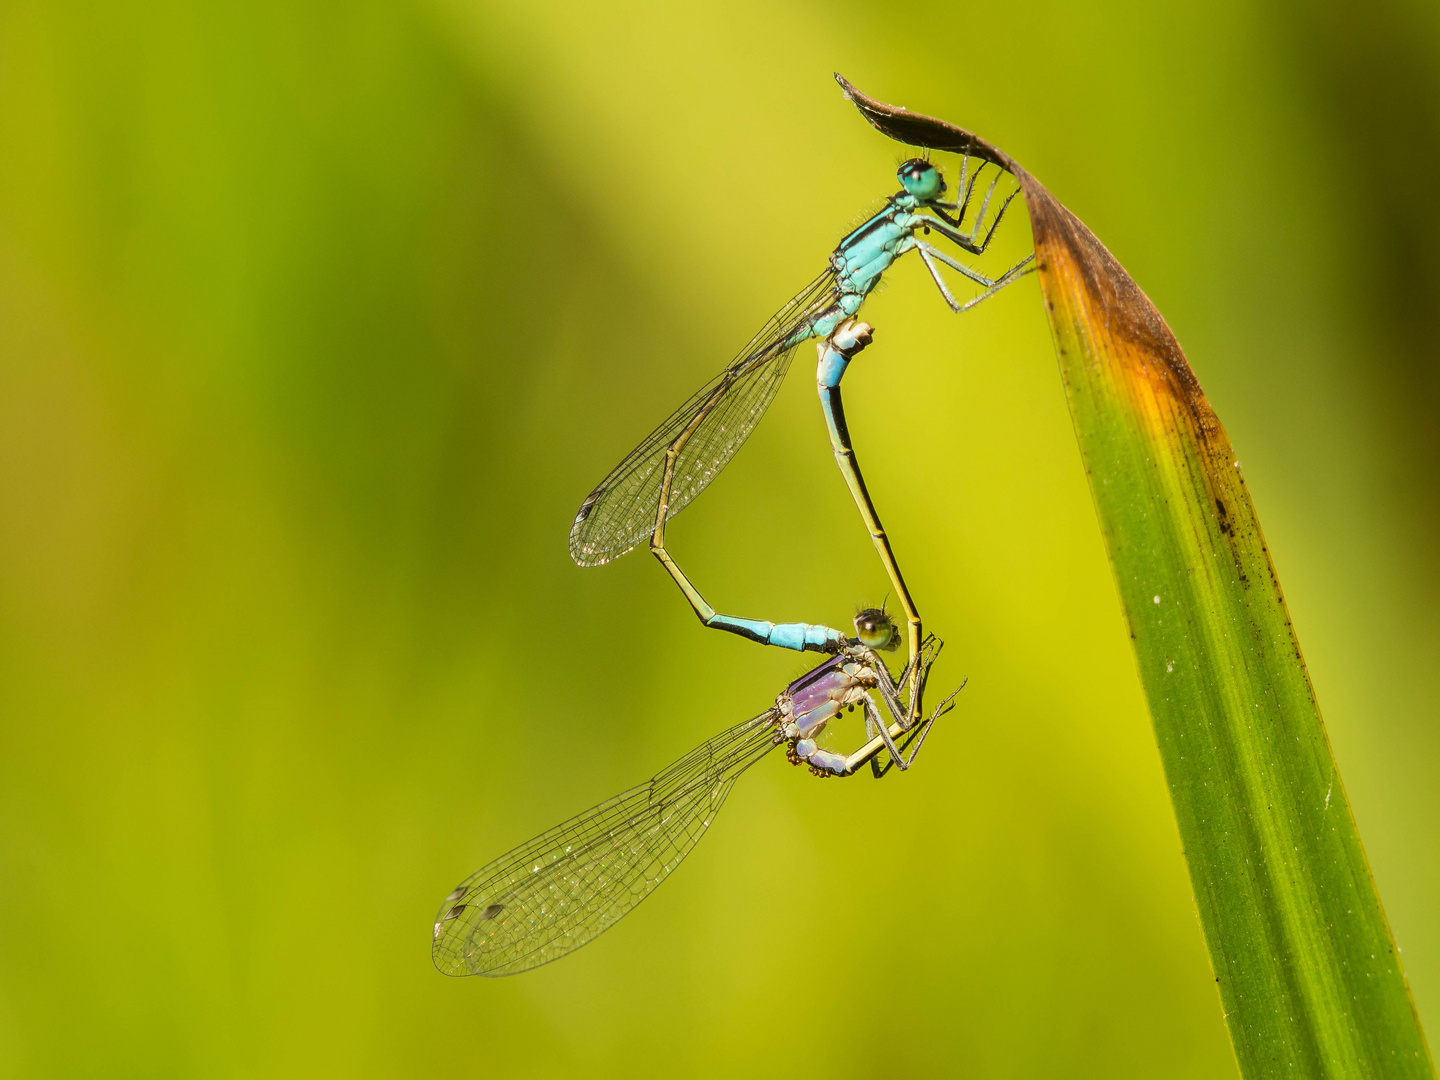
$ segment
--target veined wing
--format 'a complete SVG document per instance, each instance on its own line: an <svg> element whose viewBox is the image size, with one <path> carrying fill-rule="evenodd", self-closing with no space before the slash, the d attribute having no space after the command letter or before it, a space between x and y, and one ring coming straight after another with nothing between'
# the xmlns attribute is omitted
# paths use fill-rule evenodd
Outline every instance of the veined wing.
<svg viewBox="0 0 1440 1080"><path fill-rule="evenodd" d="M666 520L678 513L720 472L755 427L777 393L806 322L812 320L834 302L833 271L826 271L773 316L727 368L703 387L633 450L585 499L572 526L569 544L573 561L582 566L598 566L626 553L654 530L667 449L676 438L695 425L676 462Z"/></svg>
<svg viewBox="0 0 1440 1080"><path fill-rule="evenodd" d="M652 778L543 833L472 874L446 898L435 923L431 956L440 972L450 975L511 975L548 963L588 943L631 911L671 873L705 832L739 775L777 744L773 709L713 737Z"/></svg>

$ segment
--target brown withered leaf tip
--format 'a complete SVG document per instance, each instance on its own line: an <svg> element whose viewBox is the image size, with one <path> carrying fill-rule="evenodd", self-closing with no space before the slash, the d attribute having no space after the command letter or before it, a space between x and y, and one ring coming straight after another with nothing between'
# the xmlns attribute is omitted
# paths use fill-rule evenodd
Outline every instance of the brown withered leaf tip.
<svg viewBox="0 0 1440 1080"><path fill-rule="evenodd" d="M984 139L949 122L869 98L836 72L834 76L845 94L872 126L891 138L906 144L949 153L968 153L1004 168L1015 176L1024 194L1034 233L1038 269L1044 285L1047 277L1076 275L1089 318L1103 325L1112 337L1132 346L1149 369L1145 375L1169 383L1171 395L1185 406L1202 441L1221 429L1174 335L1154 305L1098 238L1038 181L1005 152ZM1050 287L1045 288L1048 303L1053 303Z"/></svg>

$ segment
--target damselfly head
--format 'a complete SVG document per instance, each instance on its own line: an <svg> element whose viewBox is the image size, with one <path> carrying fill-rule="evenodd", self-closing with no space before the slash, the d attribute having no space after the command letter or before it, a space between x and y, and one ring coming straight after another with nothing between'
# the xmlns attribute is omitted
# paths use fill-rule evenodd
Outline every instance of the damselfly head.
<svg viewBox="0 0 1440 1080"><path fill-rule="evenodd" d="M854 620L857 638L861 644L873 650L892 651L899 646L902 635L894 619L882 608L865 608L858 612Z"/></svg>
<svg viewBox="0 0 1440 1080"><path fill-rule="evenodd" d="M920 201L925 202L938 198L947 188L938 167L923 158L913 158L902 163L897 172L897 176L906 192Z"/></svg>

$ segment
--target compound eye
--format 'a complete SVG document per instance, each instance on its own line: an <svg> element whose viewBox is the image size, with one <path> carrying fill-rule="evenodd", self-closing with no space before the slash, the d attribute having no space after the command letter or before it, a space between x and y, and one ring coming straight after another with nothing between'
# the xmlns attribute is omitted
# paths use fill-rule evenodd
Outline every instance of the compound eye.
<svg viewBox="0 0 1440 1080"><path fill-rule="evenodd" d="M882 609L869 608L861 610L856 616L854 622L858 641L864 646L873 650L889 651L898 647L901 635L893 618Z"/></svg>
<svg viewBox="0 0 1440 1080"><path fill-rule="evenodd" d="M902 164L897 172L897 177L907 193L921 201L927 201L937 198L945 189L945 184L938 168L924 159L910 159Z"/></svg>

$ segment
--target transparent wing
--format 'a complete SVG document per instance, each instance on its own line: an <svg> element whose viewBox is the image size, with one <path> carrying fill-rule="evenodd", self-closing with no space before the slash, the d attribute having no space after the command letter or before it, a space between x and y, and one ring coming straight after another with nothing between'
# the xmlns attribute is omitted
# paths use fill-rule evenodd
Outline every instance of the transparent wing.
<svg viewBox="0 0 1440 1080"><path fill-rule="evenodd" d="M570 552L577 565L598 566L628 552L654 529L668 445L699 420L677 459L666 520L686 506L724 467L758 423L778 391L805 326L834 302L833 272L826 271L773 316L731 364L695 394L630 453L584 500L570 532Z"/></svg>
<svg viewBox="0 0 1440 1080"><path fill-rule="evenodd" d="M548 963L589 942L621 919L665 879L703 835L738 777L776 744L773 709L713 737L644 784L628 790L543 833L472 874L446 898L435 923L431 957L439 970L447 975L511 975Z"/></svg>

